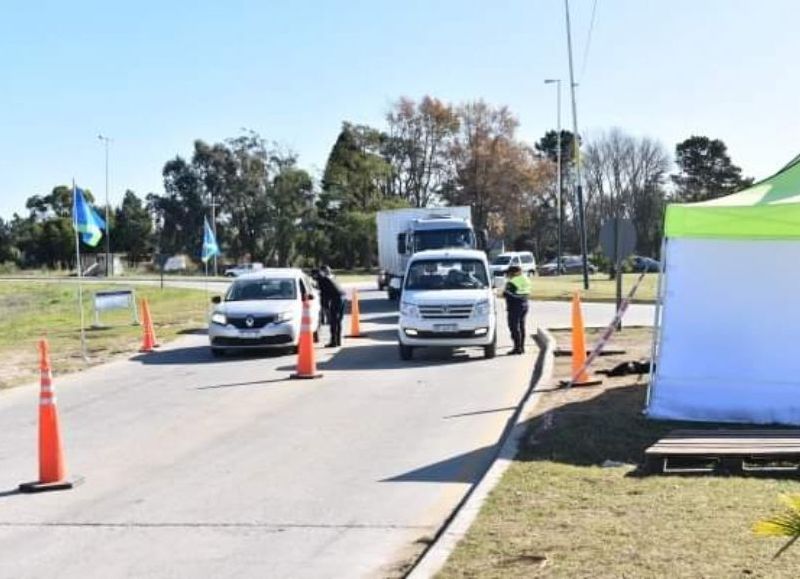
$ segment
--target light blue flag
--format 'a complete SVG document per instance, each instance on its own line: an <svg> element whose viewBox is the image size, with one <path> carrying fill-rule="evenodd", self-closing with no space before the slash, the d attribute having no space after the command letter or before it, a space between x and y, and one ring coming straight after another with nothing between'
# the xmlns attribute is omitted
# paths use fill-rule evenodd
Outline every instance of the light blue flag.
<svg viewBox="0 0 800 579"><path fill-rule="evenodd" d="M86 244L92 247L97 246L103 236L103 232L106 228L106 223L85 199L83 190L75 186L73 192L73 224L75 228L81 235L81 240Z"/></svg>
<svg viewBox="0 0 800 579"><path fill-rule="evenodd" d="M201 257L202 262L207 263L213 256L221 254L220 253L219 247L212 229L206 217L204 220L204 233Z"/></svg>

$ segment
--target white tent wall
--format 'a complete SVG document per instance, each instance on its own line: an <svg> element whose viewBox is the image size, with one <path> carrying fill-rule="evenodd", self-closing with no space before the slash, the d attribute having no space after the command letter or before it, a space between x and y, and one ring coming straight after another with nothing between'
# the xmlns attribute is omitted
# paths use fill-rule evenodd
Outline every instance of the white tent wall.
<svg viewBox="0 0 800 579"><path fill-rule="evenodd" d="M762 240L722 240L677 238L666 242L664 299L659 332L656 369L647 412L653 418L724 422L800 424L800 243L796 241Z"/></svg>

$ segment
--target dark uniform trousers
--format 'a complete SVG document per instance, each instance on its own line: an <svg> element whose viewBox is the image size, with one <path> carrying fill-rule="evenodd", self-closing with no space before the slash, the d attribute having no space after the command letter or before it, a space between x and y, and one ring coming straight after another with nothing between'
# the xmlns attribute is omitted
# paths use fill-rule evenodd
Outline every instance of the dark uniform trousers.
<svg viewBox="0 0 800 579"><path fill-rule="evenodd" d="M528 310L528 300L527 299L507 299L507 306L508 325L512 336L515 350L523 350L525 341L526 331L525 327Z"/></svg>
<svg viewBox="0 0 800 579"><path fill-rule="evenodd" d="M326 317L330 325L331 340L330 344L337 346L341 346L342 336L342 322L344 314L345 306L344 300L331 300L327 305Z"/></svg>

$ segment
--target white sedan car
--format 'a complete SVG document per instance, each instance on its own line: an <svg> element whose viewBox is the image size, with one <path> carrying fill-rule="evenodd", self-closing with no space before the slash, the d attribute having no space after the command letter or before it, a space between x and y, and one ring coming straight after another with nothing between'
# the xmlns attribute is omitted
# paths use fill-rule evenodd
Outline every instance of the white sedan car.
<svg viewBox="0 0 800 579"><path fill-rule="evenodd" d="M320 304L314 285L299 269L283 268L279 269L265 269L238 277L228 289L224 297L217 296L211 300L215 305L210 317L208 334L212 353L217 357L229 350L279 348L285 348L296 351L300 336L302 313L302 301L304 297L310 297L311 327L316 342L318 338L319 312Z"/></svg>

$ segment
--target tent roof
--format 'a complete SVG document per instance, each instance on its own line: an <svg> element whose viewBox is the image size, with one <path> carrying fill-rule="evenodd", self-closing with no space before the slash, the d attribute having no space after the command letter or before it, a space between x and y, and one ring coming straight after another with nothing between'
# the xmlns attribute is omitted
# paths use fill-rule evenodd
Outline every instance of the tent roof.
<svg viewBox="0 0 800 579"><path fill-rule="evenodd" d="M665 222L665 235L669 238L679 237L698 238L784 239L800 239L800 155L778 173L737 193L709 201L689 204L670 204L667 208Z"/></svg>

